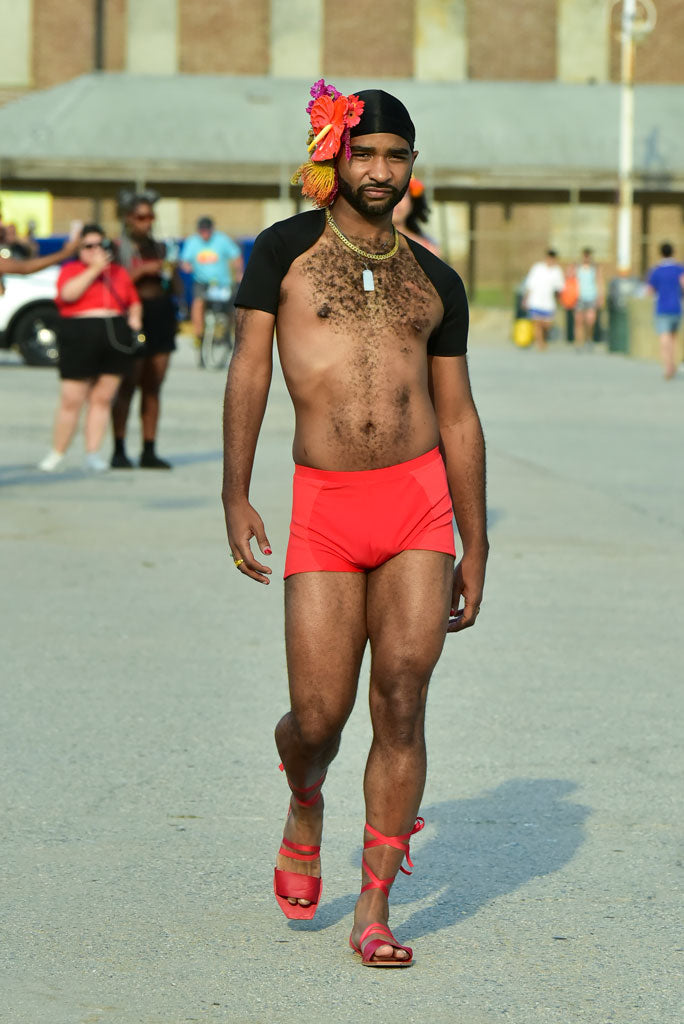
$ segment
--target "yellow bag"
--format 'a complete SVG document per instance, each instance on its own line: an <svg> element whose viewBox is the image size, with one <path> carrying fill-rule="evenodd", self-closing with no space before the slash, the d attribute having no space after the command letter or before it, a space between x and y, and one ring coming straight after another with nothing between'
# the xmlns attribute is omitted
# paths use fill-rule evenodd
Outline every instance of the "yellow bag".
<svg viewBox="0 0 684 1024"><path fill-rule="evenodd" d="M527 318L519 318L514 321L513 330L513 341L516 346L521 347L527 347L533 342L533 326L531 320Z"/></svg>

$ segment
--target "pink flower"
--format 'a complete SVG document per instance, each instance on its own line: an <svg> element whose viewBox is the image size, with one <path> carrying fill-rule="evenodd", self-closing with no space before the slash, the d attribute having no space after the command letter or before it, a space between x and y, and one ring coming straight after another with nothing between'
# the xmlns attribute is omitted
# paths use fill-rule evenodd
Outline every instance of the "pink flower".
<svg viewBox="0 0 684 1024"><path fill-rule="evenodd" d="M314 83L309 93L313 99L310 101L306 109L306 113L310 114L315 100L322 96L328 96L333 100L342 95L333 85L328 85L323 78Z"/></svg>

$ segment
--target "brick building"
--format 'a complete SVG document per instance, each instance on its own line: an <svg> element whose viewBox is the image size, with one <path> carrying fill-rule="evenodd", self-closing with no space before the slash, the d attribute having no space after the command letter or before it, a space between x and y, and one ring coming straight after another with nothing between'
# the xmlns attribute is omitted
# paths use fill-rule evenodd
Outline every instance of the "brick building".
<svg viewBox="0 0 684 1024"><path fill-rule="evenodd" d="M447 83L490 82L504 92L512 82L599 84L617 80L619 66L618 5L614 9L608 0L399 0L357 0L349 5L325 0L101 0L0 0L0 104L8 104L34 90L43 90L96 70L127 72L138 75L260 75L272 80L346 76L369 84L377 78ZM599 257L610 263L614 249L615 212L610 191L588 197L576 190L565 198L544 190L542 181L537 195L486 190L466 196L462 189L435 186L431 230L445 246L452 264L476 278L481 299L509 291L529 262L550 241L570 260L582 244L593 244ZM158 210L165 233L186 233L200 213L209 212L233 235L251 234L295 205L281 193L225 194L198 181L191 197L187 188L165 196ZM679 0L656 0L658 23L637 50L636 82L670 86L684 86L684 66L679 58L684 40L684 4ZM657 241L666 234L683 248L682 197L667 194L655 188L635 213L635 265L651 260ZM54 229L63 231L72 217L93 215L93 201L86 182L54 187ZM115 221L112 198L101 192L96 211L112 229ZM458 111L449 130L458 133Z"/></svg>

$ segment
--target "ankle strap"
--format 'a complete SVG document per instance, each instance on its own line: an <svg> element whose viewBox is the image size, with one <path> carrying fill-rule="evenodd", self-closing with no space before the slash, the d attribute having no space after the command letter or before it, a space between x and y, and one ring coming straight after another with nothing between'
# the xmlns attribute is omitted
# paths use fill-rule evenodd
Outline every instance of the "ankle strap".
<svg viewBox="0 0 684 1024"><path fill-rule="evenodd" d="M374 838L366 840L364 840L364 850L369 849L383 845L388 845L396 849L403 850L409 867L413 868L413 863L410 857L409 850L410 838L415 834L423 829L425 825L425 821L422 817L418 817L412 830L408 833L403 835L391 837L385 835L366 822L365 827L366 831L370 832ZM412 872L405 869L402 864L399 869L409 876Z"/></svg>
<svg viewBox="0 0 684 1024"><path fill-rule="evenodd" d="M302 788L294 786L289 778L286 775L288 785L292 792L294 800L301 806L306 807L312 806L321 799L321 794L320 789L326 777L327 772L324 772L320 779L310 786ZM318 789L314 796L307 799L302 799L296 794L305 794ZM280 763L278 767L281 772L285 772L284 764Z"/></svg>
<svg viewBox="0 0 684 1024"><path fill-rule="evenodd" d="M422 817L418 817L412 830L407 834L392 837L386 836L378 830L366 823L365 829L372 834L373 838L364 841L364 851L373 848L383 845L388 845L404 852L409 867L413 868L413 863L410 858L409 849L410 838L425 827L425 822ZM379 879L369 866L364 856L362 862L362 867L370 879L361 889L361 893L374 888L381 888L388 898L389 890L394 881L394 877L386 879ZM413 873L400 865L400 870L405 874L409 875Z"/></svg>

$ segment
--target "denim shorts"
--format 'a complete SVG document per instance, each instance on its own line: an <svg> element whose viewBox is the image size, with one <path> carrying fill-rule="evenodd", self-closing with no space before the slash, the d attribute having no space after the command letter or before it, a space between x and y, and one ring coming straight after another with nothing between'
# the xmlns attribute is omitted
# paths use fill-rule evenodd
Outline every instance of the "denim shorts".
<svg viewBox="0 0 684 1024"><path fill-rule="evenodd" d="M672 333L676 333L679 329L681 318L681 314L656 314L655 319L655 329L657 334Z"/></svg>

